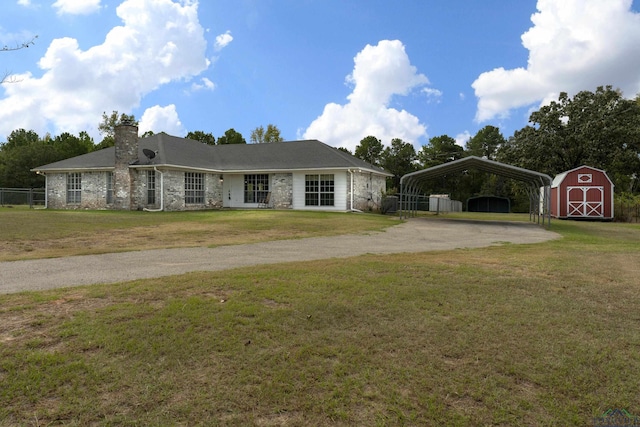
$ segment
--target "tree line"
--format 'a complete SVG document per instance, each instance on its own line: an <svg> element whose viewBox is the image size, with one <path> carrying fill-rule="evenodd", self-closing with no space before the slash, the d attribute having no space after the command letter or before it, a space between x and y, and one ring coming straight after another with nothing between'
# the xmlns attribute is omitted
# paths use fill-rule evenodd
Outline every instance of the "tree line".
<svg viewBox="0 0 640 427"><path fill-rule="evenodd" d="M544 173L551 176L584 165L605 170L616 186L616 194L640 194L640 95L633 100L625 99L620 91L607 86L597 88L594 92L582 91L571 98L565 93L561 93L558 99L532 113L526 126L506 139L495 126L485 126L469 139L464 148L456 143L455 139L447 135L434 136L417 151L412 144L395 137L386 148L380 139L371 135L364 137L357 146L352 154L374 166L382 168L393 174L388 183L388 188L398 190L400 179L404 174L470 156L477 156ZM20 129L12 132L5 143L0 143L0 187L38 188L44 185L44 179L29 171L35 167L112 146L114 127L122 123L137 123L134 116L115 112L104 114L98 128L103 138L97 145L85 131L76 136L66 133L53 137L48 134L41 138L35 131ZM447 193L459 201L475 195L494 195L508 197L517 205L518 200L527 205L526 190L520 183L487 173L471 170L456 176L444 177L425 183L424 193ZM204 131L191 131L185 137L211 145L247 143L243 135L231 128L217 138ZM266 128L259 126L251 132L250 143L276 143L283 140L276 125L269 124ZM141 136L150 136L153 132L148 132Z"/></svg>
<svg viewBox="0 0 640 427"><path fill-rule="evenodd" d="M581 91L572 98L562 92L558 99L532 113L527 126L515 132L513 136L505 138L497 127L491 126L484 127L471 137L464 148L457 144L454 138L447 135L434 136L416 152L412 144L394 138L386 149L380 140L373 136L366 136L356 148L353 154L373 165L381 167L394 175L388 182L388 188L399 189L400 178L405 174L470 156L476 156L547 174L552 177L560 173L585 165L605 170L614 183L618 195L640 195L640 94L633 100L625 99L620 91L607 86L597 88L595 92ZM444 177L424 183L424 193L449 193L452 198L463 201L470 197L480 195L493 195L511 198L515 205L522 204L524 210L528 209L526 190L521 183L483 172L470 170L462 174Z"/></svg>
<svg viewBox="0 0 640 427"><path fill-rule="evenodd" d="M40 188L45 186L44 178L31 172L35 167L110 147L114 145L115 127L121 124L128 124L139 125L134 115L121 114L114 110L111 114L103 113L98 129L102 137L100 142L96 143L88 133L82 130L77 136L66 132L56 136L46 135L42 137L32 130L19 129L12 132L4 143L0 143L0 188ZM210 145L241 144L247 143L242 134L231 128L216 139L212 133L201 131L191 131L185 137ZM283 141L278 127L270 123L266 128L259 126L252 131L250 138L250 143L273 143ZM147 131L141 137L153 136L153 131Z"/></svg>

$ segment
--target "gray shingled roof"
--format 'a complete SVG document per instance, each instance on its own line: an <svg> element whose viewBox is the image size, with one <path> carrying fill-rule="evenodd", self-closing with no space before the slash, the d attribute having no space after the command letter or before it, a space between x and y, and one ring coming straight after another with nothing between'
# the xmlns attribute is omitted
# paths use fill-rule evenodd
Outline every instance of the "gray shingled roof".
<svg viewBox="0 0 640 427"><path fill-rule="evenodd" d="M175 167L222 172L267 171L281 171L315 169L351 169L356 168L390 176L386 171L371 165L349 154L316 140L295 141L265 144L235 144L211 146L198 142L161 133L139 140L139 159L135 164L139 166L149 165ZM44 172L79 170L112 169L115 163L115 148L111 147L105 149L38 167L32 170ZM150 160L142 153L144 148L155 152L156 156Z"/></svg>

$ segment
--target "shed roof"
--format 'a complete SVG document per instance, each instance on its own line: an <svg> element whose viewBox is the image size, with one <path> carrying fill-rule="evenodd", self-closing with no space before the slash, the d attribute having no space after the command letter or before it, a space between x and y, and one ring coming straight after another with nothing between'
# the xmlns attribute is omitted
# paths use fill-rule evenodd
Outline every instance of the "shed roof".
<svg viewBox="0 0 640 427"><path fill-rule="evenodd" d="M599 172L605 176L612 186L614 185L610 178L608 177L607 173L603 170L588 166L583 165L579 167L563 172L555 176L552 182L551 187L556 188L561 185L561 184L569 174L576 171L580 169L584 169L584 168Z"/></svg>

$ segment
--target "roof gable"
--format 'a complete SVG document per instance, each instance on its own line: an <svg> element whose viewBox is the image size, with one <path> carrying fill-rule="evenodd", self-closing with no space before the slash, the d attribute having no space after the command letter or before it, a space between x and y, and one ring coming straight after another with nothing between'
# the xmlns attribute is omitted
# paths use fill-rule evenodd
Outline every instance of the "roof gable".
<svg viewBox="0 0 640 427"><path fill-rule="evenodd" d="M552 188L559 187L562 183L567 177L569 175L573 173L582 169L587 169L591 171L603 174L609 183L613 186L614 184L608 176L606 171L590 166L583 165L578 167L561 173L555 176L552 183Z"/></svg>

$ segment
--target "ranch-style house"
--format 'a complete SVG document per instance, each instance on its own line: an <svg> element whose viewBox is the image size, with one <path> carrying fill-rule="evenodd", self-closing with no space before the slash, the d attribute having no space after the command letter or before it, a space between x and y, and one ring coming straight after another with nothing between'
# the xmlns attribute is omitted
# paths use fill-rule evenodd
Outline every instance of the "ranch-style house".
<svg viewBox="0 0 640 427"><path fill-rule="evenodd" d="M212 146L199 142L162 133L139 139L137 126L123 125L115 128L115 146L35 168L34 172L46 177L46 207L54 209L94 209L172 211L230 208L252 208L265 207L283 209L348 211L378 209L390 174L347 153L315 140L296 141L264 144L233 144Z"/></svg>

